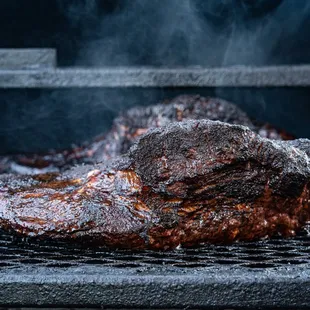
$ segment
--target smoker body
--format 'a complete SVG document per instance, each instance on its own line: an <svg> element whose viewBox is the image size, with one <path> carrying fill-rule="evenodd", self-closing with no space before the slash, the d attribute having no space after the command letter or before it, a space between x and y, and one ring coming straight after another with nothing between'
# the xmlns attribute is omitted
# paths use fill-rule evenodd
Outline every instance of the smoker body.
<svg viewBox="0 0 310 310"><path fill-rule="evenodd" d="M268 308L299 309L310 308L310 238L305 233L293 239L284 240L280 238L251 243L241 243L228 246L207 246L197 249L183 249L172 252L133 252L83 249L65 244L42 243L29 243L1 232L0 237L0 307L71 307L134 308L240 308L257 309ZM305 61L302 57L291 63L285 56L275 64L285 64L284 71L266 67L264 73L274 78L268 81L261 71L257 71L260 83L256 84L257 79L240 78L240 72L253 73L253 69L248 67L211 68L205 65L203 69L195 67L186 76L178 75L184 68L169 71L166 67L151 72L146 68L129 70L123 67L120 71L106 71L102 68L83 68L78 72L73 68L76 46L65 37L57 47L63 52L71 48L71 53L59 61L61 68L55 67L55 59L47 57L52 63L35 66L23 63L23 67L7 67L0 71L0 83L3 87L0 92L2 114L0 120L1 154L12 153L44 151L51 148L62 149L73 143L79 143L108 129L114 116L122 109L135 105L147 105L184 93L198 93L202 95L222 97L237 104L250 115L262 121L267 121L300 137L310 137L309 116L309 68L301 66L297 72L291 69ZM82 20L77 19L72 27L76 33ZM220 67L220 57L215 53L214 62ZM46 16L37 13L42 23ZM189 64L180 57L183 67ZM48 44L32 42L31 46ZM112 59L112 64L118 63L119 58ZM13 37L7 30L10 44ZM250 59L246 59L246 65L251 64ZM12 47L20 47L17 41ZM28 30L28 38L33 35Z"/></svg>
<svg viewBox="0 0 310 310"><path fill-rule="evenodd" d="M29 2L10 0L2 0L0 6L1 10L0 29L0 48L56 48L58 52L58 65L63 69L77 66L98 69L102 67L151 66L165 68L180 68L198 66L205 68L225 68L237 65L250 66L300 65L310 63L308 58L310 47L307 33L310 23L308 1L275 0L271 2L266 0L210 1L197 0L180 2L175 0L164 3L160 0L146 2L142 0L131 1L91 0L62 1L54 0L47 2L36 0ZM42 152L52 149L66 149L73 143L78 144L108 130L114 117L119 111L137 105L154 104L167 98L171 98L183 93L198 93L204 96L221 97L238 105L251 116L285 129L298 137L310 137L308 97L310 93L307 88L297 86L288 88L271 86L267 88L237 87L221 87L215 85L204 88L185 87L155 88L106 88L52 89L42 88L40 76L37 81L35 89L0 89L0 109L5 112L0 114L0 154L30 152Z"/></svg>
<svg viewBox="0 0 310 310"><path fill-rule="evenodd" d="M45 242L30 242L2 233L0 237L0 305L4 307L20 307L24 306L47 307L86 307L133 308L238 308L279 308L296 309L308 307L310 303L309 287L310 283L310 236L305 232L293 239L284 240L280 238L251 243L239 243L229 246L206 246L196 249L181 249L170 252L152 252L110 251L103 248L87 249L74 245ZM310 83L307 66L300 67L250 68L202 69L164 69L129 68L125 70L85 69L81 70L69 69L61 71L64 79L74 87L79 87L76 81L92 88L106 86L120 88L146 86L146 91L157 86L181 89L192 86L199 81L201 87L217 86L220 82L223 89L235 87L260 90L262 86L271 87L278 83L278 87L298 86L306 89ZM59 87L59 80L52 77L59 73L57 68L17 69L0 70L0 86L4 88L8 87L7 80L1 78L11 76L18 78L9 80L11 86L23 86L19 77L28 74L40 77L32 80L36 87L48 82L51 87ZM76 75L81 74L77 80L69 78L73 71ZM219 78L223 72L229 73L225 80ZM92 80L85 79L85 75L96 77Z"/></svg>
<svg viewBox="0 0 310 310"><path fill-rule="evenodd" d="M167 252L108 250L103 248L91 250L72 245L47 242L29 243L1 232L0 239L0 289L0 305L4 307L20 307L24 306L41 307L77 307L132 308L196 308L212 308L225 309L238 308L261 309L266 308L299 309L308 308L310 303L309 289L310 281L310 237L304 234L292 239L279 238L251 243L242 243L229 246L206 246L196 249L183 249Z"/></svg>

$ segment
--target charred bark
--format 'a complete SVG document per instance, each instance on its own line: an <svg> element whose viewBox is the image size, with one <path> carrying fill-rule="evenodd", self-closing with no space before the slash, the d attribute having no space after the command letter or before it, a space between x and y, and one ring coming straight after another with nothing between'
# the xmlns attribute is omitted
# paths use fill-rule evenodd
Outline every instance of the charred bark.
<svg viewBox="0 0 310 310"><path fill-rule="evenodd" d="M277 130L268 124L253 124L249 117L235 105L224 100L213 98L206 98L195 95L183 95L153 106L132 108L125 112L115 119L111 131L104 136L99 137L90 143L83 146L61 152L52 153L44 155L21 155L10 157L4 157L0 158L0 172L8 172L22 174L35 174L62 171L67 169L74 164L85 163L92 163L110 160L116 156L126 153L136 140L149 129L164 126L172 122L178 122L193 119L204 119L217 120L228 123L242 125L246 126L264 137L280 140L292 139L293 137L282 131Z"/></svg>
<svg viewBox="0 0 310 310"><path fill-rule="evenodd" d="M0 227L5 230L32 237L58 239L114 247L161 249L170 249L179 246L194 246L203 243L228 243L238 240L254 240L279 234L285 237L292 236L310 219L309 198L310 163L305 151L298 148L292 142L274 141L263 138L246 127L219 122L202 120L174 123L151 130L140 138L127 154L116 159L108 165L80 166L61 174L31 176L2 175L0 187ZM304 140L302 144L305 150L308 142Z"/></svg>

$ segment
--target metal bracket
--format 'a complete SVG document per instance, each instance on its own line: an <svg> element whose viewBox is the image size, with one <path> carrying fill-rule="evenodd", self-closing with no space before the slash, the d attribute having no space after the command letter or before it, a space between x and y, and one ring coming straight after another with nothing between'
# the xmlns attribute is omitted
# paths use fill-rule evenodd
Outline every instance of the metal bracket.
<svg viewBox="0 0 310 310"><path fill-rule="evenodd" d="M19 49L0 50L0 88L119 88L138 87L142 88L155 87L165 88L166 87L306 87L310 86L310 65L254 67L239 66L220 68L207 68L197 67L177 68L133 67L74 68L56 68L56 50L50 49L29 49L25 50Z"/></svg>

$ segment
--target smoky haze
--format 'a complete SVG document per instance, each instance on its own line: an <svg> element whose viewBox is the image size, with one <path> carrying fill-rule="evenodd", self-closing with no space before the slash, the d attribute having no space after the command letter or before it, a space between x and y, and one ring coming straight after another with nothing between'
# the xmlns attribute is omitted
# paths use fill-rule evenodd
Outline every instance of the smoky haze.
<svg viewBox="0 0 310 310"><path fill-rule="evenodd" d="M310 1L304 0L272 0L215 0L211 1L195 0L170 0L166 1L158 0L131 0L116 1L108 13L102 11L99 1L92 0L60 6L72 27L81 27L81 42L75 63L77 65L100 66L113 65L151 65L174 66L195 65L210 66L245 65L263 65L279 63L293 63L308 62L307 56L302 56L296 44L302 44L309 36L300 34L307 25L310 13ZM297 41L292 45L291 40Z"/></svg>
<svg viewBox="0 0 310 310"><path fill-rule="evenodd" d="M89 38L85 37L86 45L80 51L76 64L84 64L96 66L113 65L159 65L170 66L194 64L198 65L219 64L221 55L210 51L216 51L218 44L222 44L221 30L223 34L227 32L226 25L219 31L209 19L204 17L195 1L178 1L174 0L166 1L139 1L122 1L120 6L116 8L114 12L99 19L95 35L88 30ZM221 14L221 6L212 1L214 8L209 8L213 14ZM213 17L219 18L221 15Z"/></svg>
<svg viewBox="0 0 310 310"><path fill-rule="evenodd" d="M310 38L308 29L310 29L310 1L306 0L152 0L84 0L66 1L60 0L40 1L1 0L0 5L0 47L52 47L57 49L60 66L164 66L204 66L208 67L242 65L297 64L310 62ZM68 147L72 143L79 143L107 130L110 126L113 118L119 111L134 105L147 105L186 92L192 92L222 97L238 104L253 116L285 128L299 136L310 136L310 129L307 125L308 95L307 90L292 90L207 89L139 90L135 89L119 90L83 90L60 90L0 91L0 106L3 112L0 116L0 137L3 142L0 146L0 153L17 152L45 151L50 148L60 149Z"/></svg>

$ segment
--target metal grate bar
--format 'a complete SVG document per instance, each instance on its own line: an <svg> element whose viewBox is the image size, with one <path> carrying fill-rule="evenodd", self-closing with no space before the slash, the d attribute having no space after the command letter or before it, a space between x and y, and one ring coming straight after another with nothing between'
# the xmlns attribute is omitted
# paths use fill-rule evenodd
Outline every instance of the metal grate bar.
<svg viewBox="0 0 310 310"><path fill-rule="evenodd" d="M207 68L197 67L175 68L131 67L73 68L56 68L56 49L0 49L0 88L102 88L107 87L111 88L128 87L298 87L305 87L310 86L310 65L282 66L255 67L241 66L218 68Z"/></svg>
<svg viewBox="0 0 310 310"><path fill-rule="evenodd" d="M245 272L239 269L213 269L206 271L198 269L191 273L176 273L171 270L142 270L138 272L125 269L113 270L101 267L86 266L81 268L70 268L61 271L53 268L30 268L14 273L8 270L5 274L0 272L0 305L7 306L22 306L77 307L81 306L124 309L132 308L153 309L188 309L215 308L224 309L260 309L264 308L273 309L309 309L310 301L309 289L310 281L310 270L305 268L291 267L272 271L260 270L253 272Z"/></svg>
<svg viewBox="0 0 310 310"><path fill-rule="evenodd" d="M310 65L282 66L255 67L239 66L220 68L187 67L183 68L127 67L77 68L79 67L67 68L56 68L56 49L0 49L0 88L102 88L106 87L110 88L129 87L305 87L310 86Z"/></svg>
<svg viewBox="0 0 310 310"><path fill-rule="evenodd" d="M281 66L259 67L241 67L219 68L161 68L139 67L95 68L73 68L30 70L0 70L0 88L102 88L107 87L111 88L128 87L298 87L305 87L310 86L310 65L305 65L301 66Z"/></svg>
<svg viewBox="0 0 310 310"><path fill-rule="evenodd" d="M56 67L56 49L37 49L31 48L33 49L0 49L0 69L2 70L33 69L52 68Z"/></svg>
<svg viewBox="0 0 310 310"><path fill-rule="evenodd" d="M97 306L115 308L186 308L220 307L227 308L244 307L248 308L277 307L292 309L308 307L310 303L309 287L310 283L310 237L307 229L294 239L277 238L247 243L242 242L231 245L207 246L194 249L182 249L166 252L110 250L103 248L86 248L80 245L46 241L37 241L21 239L0 231L0 306L12 305L17 306Z"/></svg>

